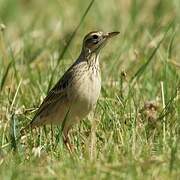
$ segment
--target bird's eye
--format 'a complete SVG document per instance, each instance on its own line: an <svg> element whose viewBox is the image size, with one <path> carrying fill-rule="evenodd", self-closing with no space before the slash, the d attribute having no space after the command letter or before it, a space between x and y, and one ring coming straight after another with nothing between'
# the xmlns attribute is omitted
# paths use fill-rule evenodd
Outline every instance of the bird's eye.
<svg viewBox="0 0 180 180"><path fill-rule="evenodd" d="M92 35L93 39L98 39L98 35L93 35L93 37Z"/></svg>
<svg viewBox="0 0 180 180"><path fill-rule="evenodd" d="M99 36L95 34L91 36L86 40L87 45L88 44L98 44L99 40Z"/></svg>

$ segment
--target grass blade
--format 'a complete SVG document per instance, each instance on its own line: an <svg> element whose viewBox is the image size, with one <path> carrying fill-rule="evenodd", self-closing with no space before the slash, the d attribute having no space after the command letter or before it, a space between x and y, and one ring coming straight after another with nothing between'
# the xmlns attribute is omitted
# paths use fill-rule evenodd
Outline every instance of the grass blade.
<svg viewBox="0 0 180 180"><path fill-rule="evenodd" d="M12 64L12 60L11 63L10 61L5 71L1 81L0 87L0 91L2 91L3 88L8 75L10 68Z"/></svg>
<svg viewBox="0 0 180 180"><path fill-rule="evenodd" d="M164 35L152 52L145 63L140 67L132 78L131 77L130 84L136 77L136 79L140 79L139 78L143 73L152 60L157 51L164 40L167 34L173 23L171 22L168 28L164 34Z"/></svg>

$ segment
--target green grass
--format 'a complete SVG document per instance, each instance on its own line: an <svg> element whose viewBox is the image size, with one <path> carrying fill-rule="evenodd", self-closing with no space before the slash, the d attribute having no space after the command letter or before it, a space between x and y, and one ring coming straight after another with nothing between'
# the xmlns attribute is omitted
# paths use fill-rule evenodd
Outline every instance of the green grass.
<svg viewBox="0 0 180 180"><path fill-rule="evenodd" d="M59 1L61 0L50 1L0 0L0 23L6 24L6 29L0 32L0 179L58 179L178 179L180 175L180 57L179 47L180 37L179 25L180 19L180 4L178 0L167 0L149 1L137 0L127 1L115 0L89 1L79 0ZM71 140L75 147L75 153L71 156L62 143L60 127L43 127L36 131L32 131L19 139L19 130L29 122L48 91L77 57L80 51L83 36L90 31L99 29L106 31L120 31L121 35L113 40L106 46L101 54L100 62L102 73L102 88L101 95L94 113L72 129Z"/></svg>

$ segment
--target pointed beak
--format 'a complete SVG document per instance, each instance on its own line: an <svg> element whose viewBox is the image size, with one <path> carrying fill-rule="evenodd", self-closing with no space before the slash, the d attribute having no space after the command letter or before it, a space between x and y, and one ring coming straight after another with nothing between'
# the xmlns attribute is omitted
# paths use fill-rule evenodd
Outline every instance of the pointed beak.
<svg viewBox="0 0 180 180"><path fill-rule="evenodd" d="M113 37L119 34L121 32L109 32L105 34L104 37L108 39Z"/></svg>

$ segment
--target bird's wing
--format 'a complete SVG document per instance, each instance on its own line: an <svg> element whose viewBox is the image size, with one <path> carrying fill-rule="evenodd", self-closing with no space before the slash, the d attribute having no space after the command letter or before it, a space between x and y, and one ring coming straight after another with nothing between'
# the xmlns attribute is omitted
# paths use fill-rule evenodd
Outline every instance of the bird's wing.
<svg viewBox="0 0 180 180"><path fill-rule="evenodd" d="M56 103L62 99L67 96L67 88L70 83L72 74L71 75L71 70L69 70L69 72L68 70L57 83L50 91L40 106L31 122L30 123L31 126L33 123L39 115L41 116L46 115L46 111L51 107L53 107Z"/></svg>

